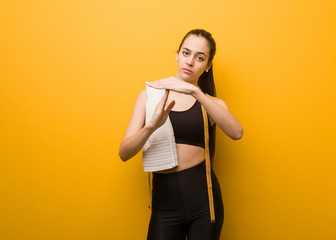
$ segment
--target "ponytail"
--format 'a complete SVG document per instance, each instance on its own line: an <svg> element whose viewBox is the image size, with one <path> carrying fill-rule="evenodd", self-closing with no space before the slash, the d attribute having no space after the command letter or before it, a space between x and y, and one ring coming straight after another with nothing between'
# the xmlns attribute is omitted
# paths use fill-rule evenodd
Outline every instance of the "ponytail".
<svg viewBox="0 0 336 240"><path fill-rule="evenodd" d="M203 93L205 93L215 97L216 95L216 91L214 82L213 71L213 67L211 66L208 72L203 72L203 74L199 77L198 84ZM215 146L216 128L216 124L212 125L209 123L209 143L210 157L211 161L213 161L215 150Z"/></svg>

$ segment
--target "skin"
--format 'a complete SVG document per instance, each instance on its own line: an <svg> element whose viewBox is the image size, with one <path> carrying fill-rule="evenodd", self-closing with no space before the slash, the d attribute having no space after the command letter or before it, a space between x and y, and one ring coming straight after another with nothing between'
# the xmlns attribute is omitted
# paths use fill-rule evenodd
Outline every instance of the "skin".
<svg viewBox="0 0 336 240"><path fill-rule="evenodd" d="M143 90L138 96L133 109L132 115L119 148L119 155L122 160L126 161L138 153L142 148L152 133L158 128L163 125L167 118L170 110L179 111L190 109L197 99L207 111L211 125L216 123L224 133L234 140L240 139L243 134L243 129L238 121L229 110L227 104L221 99L203 93L200 89L197 84L198 79L202 73L210 68L212 63L208 62L209 56L209 48L207 40L202 37L194 35L189 35L184 41L180 51L175 55L178 62L178 69L175 77L171 77L153 82L146 82L146 84L154 88L167 90L157 106L151 120L145 125L145 120L146 90ZM176 144L179 163L177 167L160 172L166 173L184 170L198 164L204 160L204 149L200 147L183 144Z"/></svg>

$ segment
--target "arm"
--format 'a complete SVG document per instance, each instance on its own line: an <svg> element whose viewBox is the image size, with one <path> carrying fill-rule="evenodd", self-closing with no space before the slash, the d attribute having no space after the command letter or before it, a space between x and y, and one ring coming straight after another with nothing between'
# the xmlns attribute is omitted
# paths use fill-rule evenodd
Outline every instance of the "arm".
<svg viewBox="0 0 336 240"><path fill-rule="evenodd" d="M178 92L191 95L199 101L203 105L207 112L209 116L211 123L216 123L224 133L228 135L231 139L237 140L241 138L243 134L243 129L237 119L233 116L229 110L227 105L223 100L213 97L209 95L205 95L198 87L192 84L178 79L174 77L169 78L165 79L154 82L146 82L149 86L161 89L167 89Z"/></svg>
<svg viewBox="0 0 336 240"><path fill-rule="evenodd" d="M131 118L127 127L123 138L120 144L119 151L119 155L122 161L126 161L136 155L142 148L152 133L158 128L163 125L167 118L170 110L174 106L175 102L171 102L165 110L165 106L168 98L169 91L167 90L159 103L156 108L152 118L147 124L145 124L146 110L146 92L144 89L138 96L134 106Z"/></svg>
<svg viewBox="0 0 336 240"><path fill-rule="evenodd" d="M240 139L243 135L243 129L241 125L238 121L229 110L227 104L222 100L215 97L209 95L205 95L199 88L195 88L191 95L195 97L205 108L209 116L211 123L215 122L219 126L221 130L231 138L235 140Z"/></svg>

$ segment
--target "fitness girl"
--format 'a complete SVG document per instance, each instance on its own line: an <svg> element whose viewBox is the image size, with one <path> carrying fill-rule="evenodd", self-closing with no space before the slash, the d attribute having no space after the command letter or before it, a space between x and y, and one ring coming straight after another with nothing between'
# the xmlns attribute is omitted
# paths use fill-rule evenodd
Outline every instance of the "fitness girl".
<svg viewBox="0 0 336 240"><path fill-rule="evenodd" d="M211 169L212 190L215 221L210 220L210 213L207 182L206 176L204 130L204 121L202 115L202 105L206 111L209 121L209 135L210 155L212 160L214 153L216 124L226 135L235 140L241 139L244 130L237 119L232 115L224 101L215 97L215 88L212 67L212 62L216 49L216 44L211 34L203 29L194 29L187 33L181 43L176 54L178 65L176 76L153 82L145 82L149 86L156 89L165 89L165 93L156 107L152 118L146 122L146 90L141 91L135 103L132 115L120 145L119 154L120 158L125 161L131 158L141 150L150 136L167 121L168 115L173 127L176 145L178 161L178 166L169 169L153 172L152 207L152 213L149 225L147 239L152 240L210 240L219 240L224 216L224 211L220 187L214 171Z"/></svg>

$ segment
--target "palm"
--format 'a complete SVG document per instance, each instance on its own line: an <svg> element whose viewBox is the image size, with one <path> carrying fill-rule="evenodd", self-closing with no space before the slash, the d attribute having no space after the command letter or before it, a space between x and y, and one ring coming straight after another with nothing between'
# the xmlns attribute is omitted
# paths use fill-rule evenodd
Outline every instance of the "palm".
<svg viewBox="0 0 336 240"><path fill-rule="evenodd" d="M169 89L168 91L167 89L161 100L156 107L155 111L151 120L151 125L156 129L160 127L164 124L167 119L168 115L170 111L173 107L175 105L175 101L173 101L168 105L166 109L165 108L169 93Z"/></svg>
<svg viewBox="0 0 336 240"><path fill-rule="evenodd" d="M181 93L188 94L192 94L193 90L194 92L195 87L194 85L181 80L174 77L169 77L171 78L168 78L160 80L153 82L147 82L145 83L151 87L159 89L165 89L170 90Z"/></svg>

